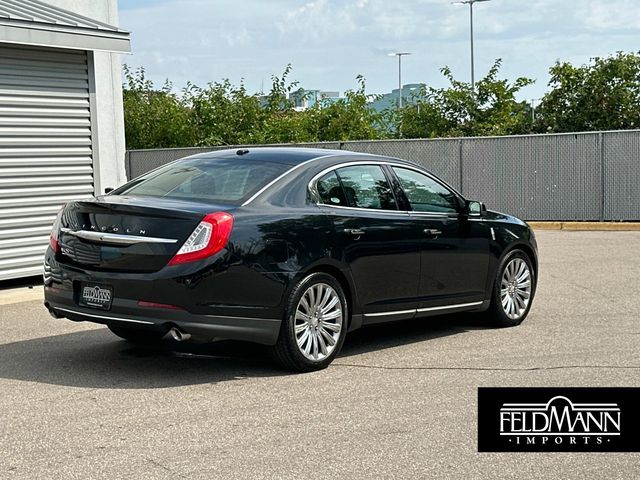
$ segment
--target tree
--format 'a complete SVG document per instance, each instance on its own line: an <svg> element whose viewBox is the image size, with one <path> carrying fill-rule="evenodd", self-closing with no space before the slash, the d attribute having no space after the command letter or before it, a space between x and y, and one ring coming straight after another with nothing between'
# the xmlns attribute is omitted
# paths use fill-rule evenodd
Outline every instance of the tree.
<svg viewBox="0 0 640 480"><path fill-rule="evenodd" d="M626 129L638 128L640 124L640 54L620 52L613 56L593 59L589 64L577 67L565 62L557 62L550 70L551 78L549 84L551 89L544 97L537 111L538 115L537 130L543 132L563 132Z"/></svg>
<svg viewBox="0 0 640 480"><path fill-rule="evenodd" d="M133 71L125 64L124 69L126 81L123 90L124 116L126 143L128 149L165 148L189 146L196 145L196 136L191 120L191 112L172 91L172 85L167 80L161 89L156 89L151 81L146 78L144 68Z"/></svg>
<svg viewBox="0 0 640 480"><path fill-rule="evenodd" d="M369 106L370 96L366 94L365 78L359 75L356 79L358 83L358 89L346 91L344 98L330 101L325 100L317 102L311 109L306 112L306 123L308 130L312 131L317 141L333 141L364 140L381 138L382 134L380 127L382 120L381 115Z"/></svg>
<svg viewBox="0 0 640 480"><path fill-rule="evenodd" d="M262 143L287 143L310 142L317 140L309 130L306 120L305 112L297 112L294 107L294 103L290 98L291 93L300 91L298 81L289 81L288 77L293 69L289 63L280 77L272 75L272 88L266 97L264 108L266 114L262 127Z"/></svg>
<svg viewBox="0 0 640 480"><path fill-rule="evenodd" d="M189 83L183 92L183 101L190 109L191 119L197 144L206 146L213 145L244 144L256 143L263 140L260 135L260 128L263 121L264 114L257 96L248 94L243 83L236 87L227 79L220 82L209 83L205 89Z"/></svg>
<svg viewBox="0 0 640 480"><path fill-rule="evenodd" d="M440 70L450 83L449 87L443 88L423 87L419 92L403 109L398 120L401 126L402 136L406 138L427 138L461 136L504 135L526 133L530 128L530 110L526 103L516 100L517 93L524 87L533 83L531 79L521 77L512 82L498 77L502 61L498 58L485 77L476 83L475 93L470 84L456 80L448 66Z"/></svg>

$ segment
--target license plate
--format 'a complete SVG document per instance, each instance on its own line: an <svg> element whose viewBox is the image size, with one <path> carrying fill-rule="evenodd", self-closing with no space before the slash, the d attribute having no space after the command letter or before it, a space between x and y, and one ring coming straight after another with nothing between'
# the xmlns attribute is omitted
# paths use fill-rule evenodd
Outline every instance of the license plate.
<svg viewBox="0 0 640 480"><path fill-rule="evenodd" d="M106 285L102 285L83 283L81 287L79 304L83 306L105 310L109 310L111 307L113 296L113 287Z"/></svg>

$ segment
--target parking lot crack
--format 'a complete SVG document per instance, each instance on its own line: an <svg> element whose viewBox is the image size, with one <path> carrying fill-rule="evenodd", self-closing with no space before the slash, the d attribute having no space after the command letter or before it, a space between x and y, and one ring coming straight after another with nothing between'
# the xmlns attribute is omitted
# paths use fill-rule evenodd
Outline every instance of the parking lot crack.
<svg viewBox="0 0 640 480"><path fill-rule="evenodd" d="M614 369L612 370L640 369L640 366L625 366L603 365L569 365L551 366L529 367L523 367L519 368L515 367L447 367L425 366L400 366L396 367L392 366L340 363L333 363L331 367L346 367L372 369L387 370L411 370L418 371L422 370L445 371L511 371L515 372L530 371L558 370L569 369Z"/></svg>
<svg viewBox="0 0 640 480"><path fill-rule="evenodd" d="M179 478L186 479L187 477L176 472L171 469L163 464L151 458L147 458L147 462L148 461L155 466L164 470L172 475L176 478Z"/></svg>

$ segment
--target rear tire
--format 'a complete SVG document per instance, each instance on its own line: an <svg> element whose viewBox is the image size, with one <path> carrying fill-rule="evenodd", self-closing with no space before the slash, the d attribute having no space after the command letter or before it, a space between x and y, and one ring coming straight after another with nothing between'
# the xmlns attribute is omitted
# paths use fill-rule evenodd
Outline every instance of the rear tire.
<svg viewBox="0 0 640 480"><path fill-rule="evenodd" d="M109 324L107 326L112 333L121 338L130 342L140 344L150 344L159 342L164 335L164 333L153 330Z"/></svg>
<svg viewBox="0 0 640 480"><path fill-rule="evenodd" d="M347 303L342 287L334 277L325 273L312 273L298 283L289 295L286 306L286 316L282 323L277 343L272 347L273 356L280 365L289 370L300 372L309 372L326 368L340 352L346 336L348 316Z"/></svg>
<svg viewBox="0 0 640 480"><path fill-rule="evenodd" d="M488 321L494 326L504 328L517 326L523 322L529 313L535 293L536 282L535 271L528 255L521 250L517 249L508 253L503 259L500 264L495 277L490 306L485 315Z"/></svg>

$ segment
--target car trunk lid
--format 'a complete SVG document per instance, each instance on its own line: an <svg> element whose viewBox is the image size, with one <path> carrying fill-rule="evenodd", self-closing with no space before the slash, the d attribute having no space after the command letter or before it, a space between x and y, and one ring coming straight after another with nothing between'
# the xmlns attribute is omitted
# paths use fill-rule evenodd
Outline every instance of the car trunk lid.
<svg viewBox="0 0 640 480"><path fill-rule="evenodd" d="M59 238L61 262L95 270L127 272L151 272L160 270L170 261L206 214L217 211L229 211L233 208L228 205L216 205L164 199L160 197L138 197L111 195L90 200L73 202L67 205L62 214Z"/></svg>

